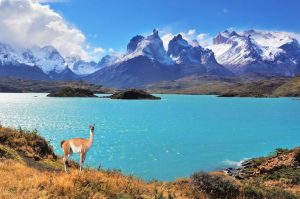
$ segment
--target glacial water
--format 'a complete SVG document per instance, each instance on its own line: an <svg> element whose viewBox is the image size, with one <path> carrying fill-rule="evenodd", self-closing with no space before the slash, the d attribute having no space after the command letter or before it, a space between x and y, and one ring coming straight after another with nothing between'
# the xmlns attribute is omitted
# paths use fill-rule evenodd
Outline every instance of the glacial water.
<svg viewBox="0 0 300 199"><path fill-rule="evenodd" d="M208 171L237 165L239 161L244 159L268 154L277 147L290 148L300 145L300 100L293 98L220 98L213 96L179 95L160 95L163 100L143 100L139 101L131 100L113 100L101 98L50 98L43 94L1 94L0 95L0 120L2 125L30 129L37 129L40 134L50 141L57 153L62 154L59 144L61 140L77 137L89 137L88 124L96 123L94 143L86 158L86 165L93 167L101 167L107 169L119 169L128 174L132 174L146 180L156 179L163 180L172 180L176 178L190 176L193 172L201 170ZM74 154L73 159L78 160L78 156Z"/></svg>

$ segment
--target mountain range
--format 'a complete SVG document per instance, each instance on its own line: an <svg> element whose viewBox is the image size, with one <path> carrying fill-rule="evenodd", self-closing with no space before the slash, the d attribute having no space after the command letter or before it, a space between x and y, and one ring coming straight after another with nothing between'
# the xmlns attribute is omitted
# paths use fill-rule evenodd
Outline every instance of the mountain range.
<svg viewBox="0 0 300 199"><path fill-rule="evenodd" d="M25 48L18 47L0 42L0 76L12 76L30 79L47 80L85 80L94 83L110 87L124 88L129 87L141 87L151 83L168 80L175 80L193 75L204 76L230 77L251 74L256 74L262 76L292 77L300 74L300 46L297 40L287 33L283 32L252 30L238 32L226 30L213 38L212 44L205 48L199 45L198 41L188 41L180 34L173 37L168 44L168 51L164 48L163 43L156 29L148 36L136 35L128 42L126 54L118 55L106 55L98 62L81 60L79 57L64 57L52 46Z"/></svg>

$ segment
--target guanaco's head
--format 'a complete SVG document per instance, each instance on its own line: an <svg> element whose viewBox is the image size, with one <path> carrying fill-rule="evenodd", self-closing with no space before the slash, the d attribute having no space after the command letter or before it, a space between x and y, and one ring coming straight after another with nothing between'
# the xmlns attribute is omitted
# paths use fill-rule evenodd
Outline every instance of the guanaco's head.
<svg viewBox="0 0 300 199"><path fill-rule="evenodd" d="M89 125L90 131L93 132L94 132L95 126L95 124L91 125Z"/></svg>

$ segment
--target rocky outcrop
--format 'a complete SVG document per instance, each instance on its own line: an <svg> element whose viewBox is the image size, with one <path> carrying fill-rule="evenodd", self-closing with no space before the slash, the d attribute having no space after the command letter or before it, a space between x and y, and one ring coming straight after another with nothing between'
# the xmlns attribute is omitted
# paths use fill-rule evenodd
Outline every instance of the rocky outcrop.
<svg viewBox="0 0 300 199"><path fill-rule="evenodd" d="M142 90L132 89L128 89L130 90L126 90L114 93L113 95L109 96L109 98L114 99L142 99L157 100L162 98L155 96L154 96Z"/></svg>
<svg viewBox="0 0 300 199"><path fill-rule="evenodd" d="M49 97L97 97L93 92L88 89L77 88L73 88L67 87L55 92L53 92L47 95Z"/></svg>

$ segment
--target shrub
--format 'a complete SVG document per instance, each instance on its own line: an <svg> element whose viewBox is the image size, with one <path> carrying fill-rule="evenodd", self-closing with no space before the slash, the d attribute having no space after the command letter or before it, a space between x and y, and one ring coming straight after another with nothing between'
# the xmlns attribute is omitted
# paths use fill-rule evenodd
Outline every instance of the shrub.
<svg viewBox="0 0 300 199"><path fill-rule="evenodd" d="M293 194L290 193L278 188L267 189L263 189L258 187L247 185L244 189L244 198L247 199L297 199L298 197Z"/></svg>
<svg viewBox="0 0 300 199"><path fill-rule="evenodd" d="M295 157L294 158L297 163L300 164L300 150L297 150L295 154Z"/></svg>
<svg viewBox="0 0 300 199"><path fill-rule="evenodd" d="M54 153L53 149L45 139L39 135L38 134L36 130L32 131L27 131L20 128L17 130L8 128L0 127L0 144L7 146L8 146L13 149L23 153L28 157L37 159L50 157L56 159L56 155Z"/></svg>
<svg viewBox="0 0 300 199"><path fill-rule="evenodd" d="M284 148L277 148L272 152L271 151L270 156L275 156L289 152L291 150Z"/></svg>
<svg viewBox="0 0 300 199"><path fill-rule="evenodd" d="M191 178L192 179L192 183L195 189L200 192L202 191L203 192L210 197L216 199L231 199L238 198L240 194L240 186L239 186L232 181L223 177L224 176L211 175L207 173L203 172L200 172L193 174Z"/></svg>
<svg viewBox="0 0 300 199"><path fill-rule="evenodd" d="M276 150L275 148L275 152L278 156L278 154L283 154L289 152L290 150L286 148L277 148Z"/></svg>
<svg viewBox="0 0 300 199"><path fill-rule="evenodd" d="M266 191L265 198L268 199L297 199L298 197L291 193L290 193L278 188L274 188L270 189L267 189Z"/></svg>
<svg viewBox="0 0 300 199"><path fill-rule="evenodd" d="M267 174L265 178L268 180L284 180L289 183L295 185L296 185L300 184L300 170L298 169L293 168L289 167L283 167L275 170L269 171L271 172Z"/></svg>
<svg viewBox="0 0 300 199"><path fill-rule="evenodd" d="M249 199L262 199L264 198L264 194L262 190L254 186L246 186L244 189L244 198Z"/></svg>

